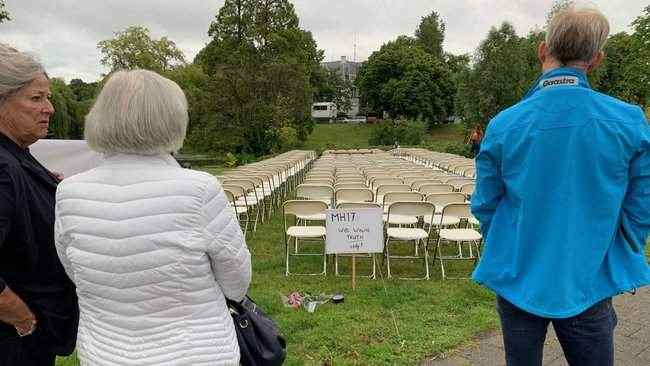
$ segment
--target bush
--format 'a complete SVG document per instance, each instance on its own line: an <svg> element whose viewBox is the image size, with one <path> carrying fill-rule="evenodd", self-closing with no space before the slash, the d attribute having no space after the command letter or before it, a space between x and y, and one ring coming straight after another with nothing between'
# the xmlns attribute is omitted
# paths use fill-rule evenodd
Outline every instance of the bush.
<svg viewBox="0 0 650 366"><path fill-rule="evenodd" d="M426 128L424 123L416 121L403 121L396 125L395 132L396 141L401 144L406 145L419 145L421 144L426 133Z"/></svg>
<svg viewBox="0 0 650 366"><path fill-rule="evenodd" d="M471 145L467 144L457 143L453 143L451 144L450 144L446 147L445 152L462 156L469 158L473 157L471 150Z"/></svg>
<svg viewBox="0 0 650 366"><path fill-rule="evenodd" d="M237 166L238 164L238 160L236 156L230 152L228 152L225 157L224 165L228 168L233 168Z"/></svg>
<svg viewBox="0 0 650 366"><path fill-rule="evenodd" d="M395 141L394 128L392 121L384 121L384 122L377 124L374 128L371 133L368 141L370 146L387 145L393 145Z"/></svg>
<svg viewBox="0 0 650 366"><path fill-rule="evenodd" d="M295 128L287 126L280 128L279 133L279 143L281 151L285 151L293 149L299 146L299 141L298 134Z"/></svg>
<svg viewBox="0 0 650 366"><path fill-rule="evenodd" d="M426 132L424 124L418 121L385 121L376 125L371 134L369 140L369 145L374 146L386 145L393 146L396 142L401 145L420 145L422 142Z"/></svg>

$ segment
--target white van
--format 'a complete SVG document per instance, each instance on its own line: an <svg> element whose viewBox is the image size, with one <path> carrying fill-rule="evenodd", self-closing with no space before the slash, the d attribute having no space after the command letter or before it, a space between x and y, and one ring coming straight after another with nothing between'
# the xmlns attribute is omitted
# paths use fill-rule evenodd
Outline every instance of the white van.
<svg viewBox="0 0 650 366"><path fill-rule="evenodd" d="M329 121L330 123L336 120L337 114L337 108L335 103L331 102L318 102L312 104L312 108L311 115L313 120L320 121Z"/></svg>

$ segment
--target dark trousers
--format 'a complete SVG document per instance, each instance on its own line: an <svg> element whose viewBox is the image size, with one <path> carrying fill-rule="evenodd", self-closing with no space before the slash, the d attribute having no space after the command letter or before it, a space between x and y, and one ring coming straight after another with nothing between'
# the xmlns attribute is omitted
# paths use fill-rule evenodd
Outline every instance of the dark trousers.
<svg viewBox="0 0 650 366"><path fill-rule="evenodd" d="M22 338L14 337L0 340L0 366L54 366L56 356L48 347L44 347L34 340L33 335Z"/></svg>
<svg viewBox="0 0 650 366"><path fill-rule="evenodd" d="M582 313L573 317L564 319L553 319L540 317L521 310L503 298L497 297L497 309L501 319L507 366L542 366L542 360L544 343L549 323L552 323L566 359L571 366L613 366L614 349L613 344L613 332L618 320L610 298L597 303Z"/></svg>

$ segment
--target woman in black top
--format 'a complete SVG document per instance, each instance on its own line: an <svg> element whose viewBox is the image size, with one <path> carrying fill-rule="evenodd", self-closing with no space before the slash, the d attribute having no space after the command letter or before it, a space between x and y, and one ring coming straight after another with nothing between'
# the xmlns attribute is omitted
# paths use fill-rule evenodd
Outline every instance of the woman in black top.
<svg viewBox="0 0 650 366"><path fill-rule="evenodd" d="M54 203L58 177L47 170L30 155L28 146L47 135L49 120L55 110L50 102L49 80L41 65L31 57L0 43L0 366L54 366L56 355L66 355L71 353L75 347L78 318L77 300L74 286L66 275L58 259L53 240L54 224Z"/></svg>

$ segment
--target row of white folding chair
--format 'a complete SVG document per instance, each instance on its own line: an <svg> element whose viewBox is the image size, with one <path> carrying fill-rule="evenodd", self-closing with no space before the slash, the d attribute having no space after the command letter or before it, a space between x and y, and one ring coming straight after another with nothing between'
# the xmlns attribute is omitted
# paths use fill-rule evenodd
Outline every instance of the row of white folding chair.
<svg viewBox="0 0 650 366"><path fill-rule="evenodd" d="M260 216L264 217L264 197L260 197L256 188L255 182L251 179L243 178L237 178L223 177L221 183L224 190L230 192L234 199L231 203L239 219L244 214L245 220L243 230L246 235L250 221L254 221L252 229L255 233ZM254 212L255 218L251 220L251 212Z"/></svg>
<svg viewBox="0 0 650 366"><path fill-rule="evenodd" d="M479 253L479 248L482 237L474 228L445 228L436 222L438 217L435 213L437 206L429 201L399 201L392 203L389 207L386 220L386 235L385 250L388 278L393 276L390 263L391 259L404 258L420 258L417 249L419 244L423 244L423 254L425 266L425 274L424 279L429 279L428 248L429 239L433 228L438 227L438 238L434 260L434 264L437 257L440 261L442 278L446 278L446 274L443 260L452 259L477 260ZM440 215L440 223L451 217L455 220L464 219L469 219L471 215L468 203L451 203L444 206ZM403 241L414 241L416 250L413 256L397 256L391 255L391 239ZM450 242L457 243L460 251L459 256L443 257L441 249L443 242ZM409 227L393 226L393 217L397 217L397 222L408 220L413 221L423 217L421 228L416 224ZM467 258L463 256L461 246L465 242L469 243L470 254ZM475 248L476 256L472 251L472 244Z"/></svg>
<svg viewBox="0 0 650 366"><path fill-rule="evenodd" d="M393 277L391 266L391 261L399 258L420 258L416 250L415 256L401 256L391 255L391 240L408 241L413 241L416 247L423 245L422 251L425 267L424 279L430 279L428 252L430 233L435 224L435 205L430 202L422 201L399 201L391 204L387 213L385 250L388 278ZM313 217L324 215L328 205L320 201L287 201L284 205L285 265L285 275L293 274L290 269L290 257L298 255L315 255L306 253L290 252L292 238L296 247L299 239L316 239L325 240L326 229L322 224L316 225L299 225L298 220L303 216ZM473 243L476 249L476 257L467 257L459 259L474 259L478 257L481 234L471 228L453 228L449 229L440 229L434 257L434 264L437 257L440 261L443 280L446 276L444 265L444 260L460 258L451 258L442 256L441 247L443 241L448 241L461 243L470 241L470 248ZM450 215L457 217L470 216L468 204L458 203L445 206L441 216ZM423 226L403 227L392 227L393 217L413 217L416 221L424 217ZM376 204L365 203L342 203L338 208L378 207ZM315 254L323 257L322 268L321 272L301 274L311 275L326 274L327 266L325 244L322 253ZM370 255L372 259L372 271L369 277L374 277L376 264L374 256ZM287 216L295 216L295 225L288 225ZM338 258L335 258L336 275L338 275Z"/></svg>

